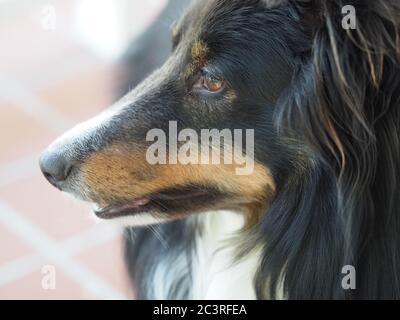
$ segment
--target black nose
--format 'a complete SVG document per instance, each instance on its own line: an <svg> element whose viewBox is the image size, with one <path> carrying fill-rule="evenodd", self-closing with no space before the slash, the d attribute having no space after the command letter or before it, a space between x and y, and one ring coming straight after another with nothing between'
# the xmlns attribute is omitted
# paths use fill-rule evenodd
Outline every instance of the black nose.
<svg viewBox="0 0 400 320"><path fill-rule="evenodd" d="M39 161L40 167L43 173L46 178L52 185L61 190L63 183L68 177L73 167L73 162L67 157L65 153L58 152L49 150L44 152L41 156Z"/></svg>

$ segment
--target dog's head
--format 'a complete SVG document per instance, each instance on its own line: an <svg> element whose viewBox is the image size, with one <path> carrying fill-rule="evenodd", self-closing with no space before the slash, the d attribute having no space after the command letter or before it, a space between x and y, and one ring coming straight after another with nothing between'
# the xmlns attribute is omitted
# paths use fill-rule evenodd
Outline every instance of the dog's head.
<svg viewBox="0 0 400 320"><path fill-rule="evenodd" d="M274 170L281 157L285 157L284 148L278 138L273 125L273 117L276 101L292 79L294 52L305 48L306 43L294 40L306 38L295 22L295 17L287 16L284 10L268 9L264 1L219 1L199 1L171 28L173 48L168 60L139 86L102 114L78 126L57 140L46 150L41 159L41 167L48 180L63 191L71 193L83 200L95 203L98 216L102 218L138 217L146 211L157 219L168 219L197 212L220 208L254 210L262 207L267 199L273 196L275 185ZM231 136L233 150L243 159L254 162L247 174L238 174L238 170L246 165L236 157L228 163L224 154L229 142L222 138L220 146L213 143L207 148L201 133L207 129L213 129ZM165 133L166 150L154 150L156 159L167 153L165 159L159 163L149 161L149 151L160 136L155 139L154 128ZM191 154L188 163L179 162L179 153L185 141L176 139L175 151L171 139L182 137L182 129L192 129L184 138L194 147L186 151ZM178 161L171 161L173 151L178 154ZM250 149L251 139L255 141L255 147ZM176 123L176 134L170 127ZM254 130L254 134L247 135L249 129ZM290 34L293 39L286 38L285 34ZM216 163L215 156L222 160Z"/></svg>
<svg viewBox="0 0 400 320"><path fill-rule="evenodd" d="M327 26L319 6L309 1L223 0L197 1L172 28L173 49L168 60L139 86L102 114L78 126L55 141L42 155L41 168L48 180L57 187L95 205L95 212L101 219L123 218L132 224L144 224L157 222L215 209L236 209L248 213L252 220L260 216L286 180L312 164L313 154L301 136L288 138L278 134L276 122L286 96L296 91L288 89L296 82L308 83L308 78L300 79L319 52L313 50L319 29ZM326 119L323 133L336 153L343 150L330 119ZM214 129L211 136L223 131L223 139L209 143L212 139L203 133L208 129ZM238 173L249 162L253 163L245 175ZM235 154L228 162L229 154ZM298 92L297 99L304 93ZM321 52L320 61L325 58ZM215 156L219 161L210 160Z"/></svg>

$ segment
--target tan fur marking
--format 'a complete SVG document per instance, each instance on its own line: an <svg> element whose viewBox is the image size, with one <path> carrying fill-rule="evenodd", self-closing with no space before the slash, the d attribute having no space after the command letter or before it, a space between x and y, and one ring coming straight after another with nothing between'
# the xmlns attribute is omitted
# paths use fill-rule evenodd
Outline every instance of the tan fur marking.
<svg viewBox="0 0 400 320"><path fill-rule="evenodd" d="M209 59L209 49L207 45L202 41L201 40L197 40L192 46L191 51L191 56L192 60L187 67L185 73L185 79L187 79L194 75L198 70L206 64L208 59Z"/></svg>
<svg viewBox="0 0 400 320"><path fill-rule="evenodd" d="M204 65L209 57L209 49L207 45L202 41L201 40L197 40L193 45L191 50L192 60L194 64L199 65Z"/></svg>
<svg viewBox="0 0 400 320"><path fill-rule="evenodd" d="M239 166L234 164L226 165L222 164L218 165L151 165L146 161L145 152L133 152L117 147L111 147L104 151L93 154L81 167L81 175L93 201L104 203L124 202L166 189L189 184L212 186L224 192L232 193L245 204L264 202L267 193L273 194L275 187L273 179L268 169L259 163L254 163L254 172L250 175L236 175L235 169Z"/></svg>

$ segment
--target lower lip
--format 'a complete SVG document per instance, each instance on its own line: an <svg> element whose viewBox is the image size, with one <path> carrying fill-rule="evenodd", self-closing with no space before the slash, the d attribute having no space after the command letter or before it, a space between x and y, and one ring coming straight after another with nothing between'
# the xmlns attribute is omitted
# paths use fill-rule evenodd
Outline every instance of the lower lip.
<svg viewBox="0 0 400 320"><path fill-rule="evenodd" d="M218 193L216 191L210 199L211 192L196 191L189 194L184 193L178 194L158 194L156 198L152 199L151 197L139 199L127 204L119 206L114 206L99 208L94 208L94 211L97 217L104 220L108 220L135 215L146 212L153 209L160 210L160 204L165 203L161 206L166 210L176 210L176 206L173 206L180 203L197 207L204 205L205 202L211 203ZM152 202L156 200L156 203Z"/></svg>
<svg viewBox="0 0 400 320"><path fill-rule="evenodd" d="M132 204L129 204L117 207L118 206L100 209L98 208L94 208L94 212L96 215L98 217L105 220L108 220L138 213L144 211L145 211L146 207L150 202L150 200L144 199L137 201Z"/></svg>
<svg viewBox="0 0 400 320"><path fill-rule="evenodd" d="M131 216L142 212L142 211L130 209L126 209L126 210L104 211L94 211L95 215L99 218L103 220L111 220L113 219L125 217L130 215Z"/></svg>

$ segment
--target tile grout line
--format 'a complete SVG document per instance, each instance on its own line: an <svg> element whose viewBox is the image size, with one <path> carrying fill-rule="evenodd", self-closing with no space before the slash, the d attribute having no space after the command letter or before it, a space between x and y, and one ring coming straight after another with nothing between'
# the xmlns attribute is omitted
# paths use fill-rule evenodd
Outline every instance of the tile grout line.
<svg viewBox="0 0 400 320"><path fill-rule="evenodd" d="M88 230L68 238L56 245L68 256L73 256L79 254L84 251L104 243L117 237L121 233L114 228L95 226ZM24 276L35 271L45 262L41 254L33 253L13 260L0 266L0 287L12 282L18 280Z"/></svg>
<svg viewBox="0 0 400 320"><path fill-rule="evenodd" d="M8 263L0 267L0 290L1 292L1 287L18 280L22 278L26 275L36 270L43 262L43 258L38 254L30 254L32 255L25 256Z"/></svg>
<svg viewBox="0 0 400 320"><path fill-rule="evenodd" d="M0 188L4 187L17 181L23 179L32 175L37 171L39 172L39 167L38 162L39 158L39 154L33 154L28 156L27 156L11 161L0 168Z"/></svg>
<svg viewBox="0 0 400 320"><path fill-rule="evenodd" d="M32 91L36 92L36 90L40 92L51 88L67 81L69 81L78 77L94 71L102 70L106 68L112 68L105 64L105 65L91 61L90 62L86 61L79 64L75 62L73 68L72 66L64 65L58 69L57 68L57 73L51 75L44 80L43 79L32 85Z"/></svg>
<svg viewBox="0 0 400 320"><path fill-rule="evenodd" d="M12 231L38 251L41 255L47 259L52 263L59 266L65 274L72 278L94 297L104 299L124 299L125 297L96 275L81 264L65 254L59 248L42 230L33 224L15 210L4 203L0 200L0 222L10 230Z"/></svg>
<svg viewBox="0 0 400 320"><path fill-rule="evenodd" d="M19 108L57 133L62 133L73 126L73 122L60 113L55 111L48 105L28 89L11 80L0 77L0 99L13 104L18 108Z"/></svg>

